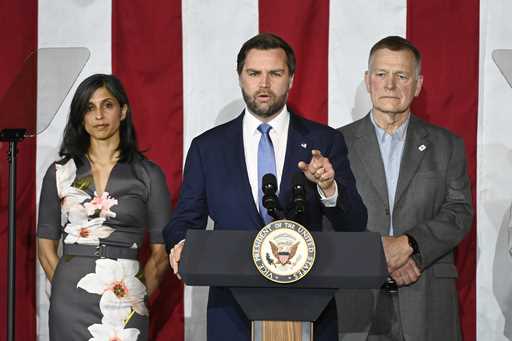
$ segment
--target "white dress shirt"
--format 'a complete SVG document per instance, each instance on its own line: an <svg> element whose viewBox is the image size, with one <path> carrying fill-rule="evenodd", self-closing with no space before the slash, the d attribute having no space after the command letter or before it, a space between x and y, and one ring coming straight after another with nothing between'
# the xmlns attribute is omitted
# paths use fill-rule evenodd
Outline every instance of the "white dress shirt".
<svg viewBox="0 0 512 341"><path fill-rule="evenodd" d="M258 173L257 168L258 148L261 134L257 128L262 122L253 115L246 106L243 121L243 143L246 167L253 197L257 209L259 210L258 199ZM279 114L273 119L267 123L272 126L269 135L273 145L275 156L278 187L277 193L278 195L284 164L290 120L290 114L285 105ZM335 193L327 198L317 184L317 189L321 199L322 204L326 207L332 207L336 206L338 195L338 189L335 181ZM177 244L182 244L186 241L184 239ZM171 255L175 249L171 248Z"/></svg>
<svg viewBox="0 0 512 341"><path fill-rule="evenodd" d="M262 122L246 108L243 120L243 138L245 159L247 171L253 197L258 208L258 192L259 186L257 157L258 159L258 148L261 135L257 128ZM268 132L273 145L275 155L278 189L278 194L280 186L286 151L286 147L290 120L290 115L285 105L279 114L267 123L273 128Z"/></svg>
<svg viewBox="0 0 512 341"><path fill-rule="evenodd" d="M243 121L243 134L244 152L247 172L252 192L253 198L257 208L259 207L258 202L258 189L259 184L258 177L258 167L257 163L259 142L262 135L257 128L262 123L246 106ZM280 186L286 153L287 142L290 119L290 114L285 105L279 114L267 123L273 128L268 132L273 145L275 155L278 189L277 193L278 195ZM327 207L332 207L336 205L338 194L337 187L334 195L327 198L317 185L322 203ZM296 171L300 171L298 167ZM309 160L304 161L309 162Z"/></svg>

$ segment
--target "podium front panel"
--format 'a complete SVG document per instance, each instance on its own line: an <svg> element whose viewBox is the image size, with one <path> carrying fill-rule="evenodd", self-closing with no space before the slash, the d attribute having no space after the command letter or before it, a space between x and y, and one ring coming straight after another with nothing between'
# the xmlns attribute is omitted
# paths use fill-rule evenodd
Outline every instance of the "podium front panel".
<svg viewBox="0 0 512 341"><path fill-rule="evenodd" d="M372 232L312 232L317 250L317 255L313 267L306 277L297 282L285 285L273 282L265 278L259 273L254 264L251 253L253 241L258 231L234 231L218 230L214 231L196 230L188 230L186 238L186 242L179 268L180 274L187 285L234 287L282 288L286 287L290 288L345 289L364 289L379 288L388 276L380 235Z"/></svg>

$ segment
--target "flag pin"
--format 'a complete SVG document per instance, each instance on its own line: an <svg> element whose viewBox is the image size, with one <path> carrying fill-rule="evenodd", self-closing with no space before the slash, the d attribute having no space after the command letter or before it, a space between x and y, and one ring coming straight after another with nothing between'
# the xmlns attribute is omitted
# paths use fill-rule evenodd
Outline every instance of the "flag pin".
<svg viewBox="0 0 512 341"><path fill-rule="evenodd" d="M419 146L418 149L418 150L423 151L426 149L426 146L423 144Z"/></svg>
<svg viewBox="0 0 512 341"><path fill-rule="evenodd" d="M301 143L300 146L305 149L307 148L307 144L305 143Z"/></svg>

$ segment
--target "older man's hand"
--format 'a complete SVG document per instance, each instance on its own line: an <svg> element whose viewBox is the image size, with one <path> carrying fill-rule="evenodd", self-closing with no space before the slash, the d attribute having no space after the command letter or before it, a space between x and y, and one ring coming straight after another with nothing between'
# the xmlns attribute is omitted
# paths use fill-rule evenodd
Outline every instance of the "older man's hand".
<svg viewBox="0 0 512 341"><path fill-rule="evenodd" d="M408 260L413 253L413 249L409 245L408 238L405 234L400 236L383 236L382 239L383 246L388 268L389 273L392 273L404 265Z"/></svg>
<svg viewBox="0 0 512 341"><path fill-rule="evenodd" d="M421 271L413 259L409 258L407 262L401 267L392 273L391 272L391 277L394 279L398 286L410 285L410 284L414 283L419 279L421 275Z"/></svg>

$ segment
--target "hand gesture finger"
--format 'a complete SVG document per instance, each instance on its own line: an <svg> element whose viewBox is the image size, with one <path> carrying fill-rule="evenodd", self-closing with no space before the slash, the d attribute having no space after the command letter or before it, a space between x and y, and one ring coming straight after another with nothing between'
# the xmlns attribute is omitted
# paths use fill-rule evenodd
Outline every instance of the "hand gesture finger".
<svg viewBox="0 0 512 341"><path fill-rule="evenodd" d="M300 170L301 169L308 180L317 184L324 192L327 196L333 195L334 189L333 185L334 183L334 177L335 173L331 163L330 163L329 159L323 156L320 151L315 149L316 150L312 150L312 157L309 163L305 163L304 161L299 162L298 166Z"/></svg>

